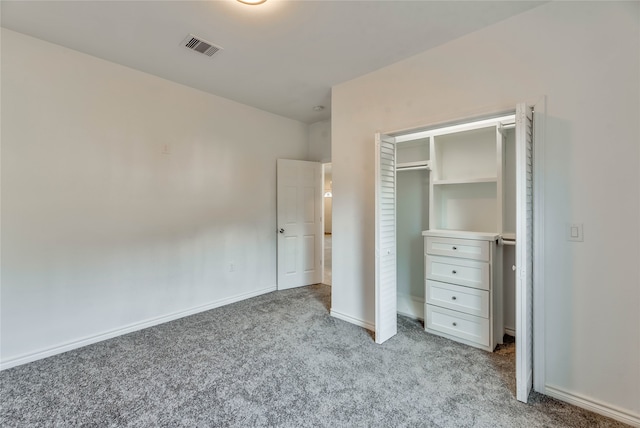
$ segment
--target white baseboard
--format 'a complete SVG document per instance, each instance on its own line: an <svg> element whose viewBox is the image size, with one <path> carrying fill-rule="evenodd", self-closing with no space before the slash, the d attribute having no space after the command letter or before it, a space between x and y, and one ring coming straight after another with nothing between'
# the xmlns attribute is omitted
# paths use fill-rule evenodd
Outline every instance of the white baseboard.
<svg viewBox="0 0 640 428"><path fill-rule="evenodd" d="M512 336L512 337L516 337L516 332L514 327L513 329L511 328L505 327L504 330L504 334L506 334Z"/></svg>
<svg viewBox="0 0 640 428"><path fill-rule="evenodd" d="M371 331L375 331L375 325L368 322L339 312L332 309L330 312L331 316L336 318L364 328Z"/></svg>
<svg viewBox="0 0 640 428"><path fill-rule="evenodd" d="M582 395L568 392L558 387L546 384L544 393L549 396L571 404L611 418L617 420L635 427L640 427L640 415L632 413L623 409L592 399Z"/></svg>
<svg viewBox="0 0 640 428"><path fill-rule="evenodd" d="M133 332L205 311L271 292L276 290L276 286L266 288L222 299L185 310L146 320L127 325L116 329L61 344L29 353L20 355L0 362L0 371L45 358L105 340Z"/></svg>

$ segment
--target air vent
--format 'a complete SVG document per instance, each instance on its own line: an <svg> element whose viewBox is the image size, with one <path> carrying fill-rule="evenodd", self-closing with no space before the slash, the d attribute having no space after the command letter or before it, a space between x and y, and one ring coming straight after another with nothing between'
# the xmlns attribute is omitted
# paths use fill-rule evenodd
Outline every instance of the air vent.
<svg viewBox="0 0 640 428"><path fill-rule="evenodd" d="M222 47L215 45L196 36L190 34L183 40L182 45L189 49L206 55L210 57L222 49Z"/></svg>

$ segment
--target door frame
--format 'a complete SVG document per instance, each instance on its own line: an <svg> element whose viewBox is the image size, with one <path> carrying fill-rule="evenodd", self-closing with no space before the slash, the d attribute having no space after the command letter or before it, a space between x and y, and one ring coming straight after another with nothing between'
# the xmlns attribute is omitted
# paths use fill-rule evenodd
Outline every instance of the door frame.
<svg viewBox="0 0 640 428"><path fill-rule="evenodd" d="M544 257L543 253L544 243L544 155L546 111L546 96L542 96L532 102L526 102L526 104L533 107L534 125L533 147L534 187L532 196L534 205L533 220L533 266L532 270L533 314L532 326L533 330L533 390L540 393L545 394L545 349L544 288ZM443 127L462 125L468 122L474 122L515 114L515 103L512 108L506 109L499 108L477 112L451 120L444 120L421 126L387 132L380 132L376 134L397 137ZM396 144L407 140L395 141ZM516 314L522 311L516 308ZM375 181L377 186L378 177L376 176ZM378 279L376 274L376 283Z"/></svg>
<svg viewBox="0 0 640 428"><path fill-rule="evenodd" d="M534 134L533 143L533 160L534 182L533 201L534 205L533 220L533 331L533 390L543 394L546 394L545 379L546 368L545 349L545 320L544 316L545 300L545 290L544 275L545 271L544 254L545 231L544 226L544 195L545 191L544 180L544 154L546 137L547 97L543 96L530 105L534 106L533 119Z"/></svg>
<svg viewBox="0 0 640 428"><path fill-rule="evenodd" d="M331 286L333 284L325 284L325 266L326 262L325 257L325 241L324 237L326 228L325 226L326 218L326 214L325 205L326 199L324 195L326 190L325 188L326 174L326 166L332 167L332 162L321 162L321 181L322 185L321 200L322 211L321 218L322 235L321 248L321 268L322 266L321 282L322 284ZM331 215L333 217L333 199L332 200ZM331 186L331 193L333 194L333 190L333 186ZM332 266L333 268L333 260L331 260ZM333 252L330 256L333 257ZM331 198L334 199L332 194ZM333 233L331 233L331 234L333 238Z"/></svg>

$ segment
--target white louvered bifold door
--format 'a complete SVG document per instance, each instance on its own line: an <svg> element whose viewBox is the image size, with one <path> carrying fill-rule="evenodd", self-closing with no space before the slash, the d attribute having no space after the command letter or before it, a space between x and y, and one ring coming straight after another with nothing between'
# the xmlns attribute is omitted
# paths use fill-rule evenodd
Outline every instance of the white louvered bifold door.
<svg viewBox="0 0 640 428"><path fill-rule="evenodd" d="M376 209L375 224L375 337L376 343L382 343L397 333L397 306L396 283L396 182L395 159L395 145L391 137L376 134L376 179L375 202Z"/></svg>
<svg viewBox="0 0 640 428"><path fill-rule="evenodd" d="M516 366L517 400L527 402L528 396L532 388L533 372L533 304L533 188L533 118L532 109L525 104L518 104L516 108L516 205L516 351Z"/></svg>

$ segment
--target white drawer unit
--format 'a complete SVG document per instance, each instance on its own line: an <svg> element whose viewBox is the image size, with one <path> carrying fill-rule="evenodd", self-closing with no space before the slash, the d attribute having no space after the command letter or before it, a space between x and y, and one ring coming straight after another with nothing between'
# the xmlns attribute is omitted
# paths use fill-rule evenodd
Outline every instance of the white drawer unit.
<svg viewBox="0 0 640 428"><path fill-rule="evenodd" d="M501 273L502 269L502 251L496 242L498 234L454 231L450 232L440 230L423 232L425 255L425 331L492 352L497 344L503 342L502 289Z"/></svg>
<svg viewBox="0 0 640 428"><path fill-rule="evenodd" d="M489 243L485 241L439 237L427 237L425 241L426 243L426 252L429 254L471 259L489 262Z"/></svg>
<svg viewBox="0 0 640 428"><path fill-rule="evenodd" d="M489 282L490 278L490 274L489 263L468 260L451 257L432 256L428 255L425 260L426 272L426 278L471 287L489 290L490 286Z"/></svg>
<svg viewBox="0 0 640 428"><path fill-rule="evenodd" d="M436 306L428 305L426 315L427 322L431 329L448 335L467 340L484 347L488 347L490 343L490 338L489 319L481 317L469 315L464 313L446 309Z"/></svg>
<svg viewBox="0 0 640 428"><path fill-rule="evenodd" d="M450 309L489 319L489 291L460 286L441 282L427 280L427 289L426 301L428 304Z"/></svg>

